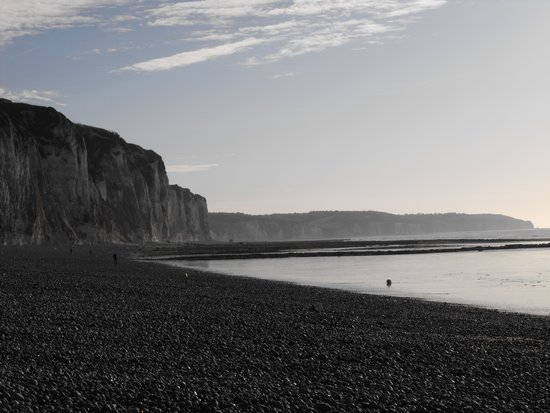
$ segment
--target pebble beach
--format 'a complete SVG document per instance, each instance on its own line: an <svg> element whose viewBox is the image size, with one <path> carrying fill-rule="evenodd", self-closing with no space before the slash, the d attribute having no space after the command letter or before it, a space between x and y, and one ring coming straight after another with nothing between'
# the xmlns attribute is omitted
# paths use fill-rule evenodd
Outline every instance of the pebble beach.
<svg viewBox="0 0 550 413"><path fill-rule="evenodd" d="M69 247L37 246L0 246L0 412L459 412L550 412L550 318L410 299L370 295L189 270L134 259L135 247L111 246Z"/></svg>

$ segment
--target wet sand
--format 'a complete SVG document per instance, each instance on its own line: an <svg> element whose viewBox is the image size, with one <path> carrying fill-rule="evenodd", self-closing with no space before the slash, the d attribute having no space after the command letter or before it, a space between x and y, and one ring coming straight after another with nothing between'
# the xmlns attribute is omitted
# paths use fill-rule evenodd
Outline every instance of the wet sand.
<svg viewBox="0 0 550 413"><path fill-rule="evenodd" d="M458 305L367 295L189 270L186 277L181 269L131 259L135 246L74 247L71 255L68 247L0 247L0 411L73 412L217 412L338 412L415 412L550 411L550 317L505 313ZM112 253L117 252L118 264L113 263Z"/></svg>

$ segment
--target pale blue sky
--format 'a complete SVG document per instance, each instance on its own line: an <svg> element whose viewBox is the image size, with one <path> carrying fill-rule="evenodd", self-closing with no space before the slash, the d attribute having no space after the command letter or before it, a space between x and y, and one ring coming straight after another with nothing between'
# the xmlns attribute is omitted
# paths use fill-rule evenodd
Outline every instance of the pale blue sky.
<svg viewBox="0 0 550 413"><path fill-rule="evenodd" d="M444 212L497 213L534 221L536 227L550 227L550 120L549 112L550 86L550 1L486 0L475 1L431 0L200 0L196 1L0 0L0 95L8 99L55 107L71 120L116 131L125 139L162 155L171 181L206 197L210 210L256 214L321 210L376 210L399 214Z"/></svg>

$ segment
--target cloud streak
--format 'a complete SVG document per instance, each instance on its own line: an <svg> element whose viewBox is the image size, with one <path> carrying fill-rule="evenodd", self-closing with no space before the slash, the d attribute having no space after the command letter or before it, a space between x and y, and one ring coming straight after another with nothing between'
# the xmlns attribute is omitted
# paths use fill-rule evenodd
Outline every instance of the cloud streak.
<svg viewBox="0 0 550 413"><path fill-rule="evenodd" d="M150 72L173 69L173 68L186 66L197 63L216 58L216 57L229 55L243 51L255 45L265 42L264 40L251 38L236 42L209 48L200 49L195 51L181 53L167 57L155 59L124 67L113 72L127 71L144 72Z"/></svg>
<svg viewBox="0 0 550 413"><path fill-rule="evenodd" d="M201 165L176 165L168 166L166 167L167 171L167 172L180 173L196 172L205 171L211 168L219 166L218 164L205 164Z"/></svg>

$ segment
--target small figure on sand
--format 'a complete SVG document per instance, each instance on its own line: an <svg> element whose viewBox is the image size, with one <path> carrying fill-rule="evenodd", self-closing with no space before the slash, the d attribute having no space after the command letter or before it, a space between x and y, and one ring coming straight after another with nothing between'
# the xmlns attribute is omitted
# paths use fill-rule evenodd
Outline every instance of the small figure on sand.
<svg viewBox="0 0 550 413"><path fill-rule="evenodd" d="M113 255L114 264L117 264L117 255L115 252Z"/></svg>
<svg viewBox="0 0 550 413"><path fill-rule="evenodd" d="M392 281L389 279L387 279L386 282L386 284L388 287L392 285Z"/></svg>

